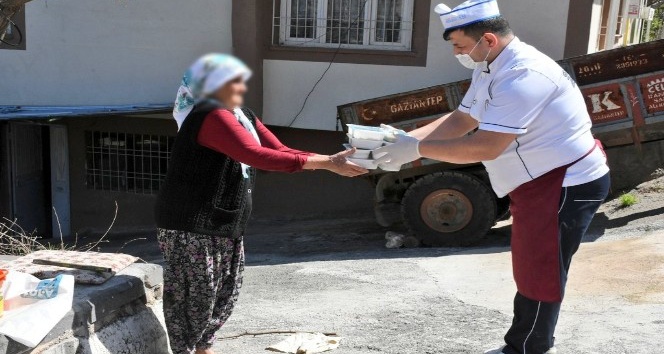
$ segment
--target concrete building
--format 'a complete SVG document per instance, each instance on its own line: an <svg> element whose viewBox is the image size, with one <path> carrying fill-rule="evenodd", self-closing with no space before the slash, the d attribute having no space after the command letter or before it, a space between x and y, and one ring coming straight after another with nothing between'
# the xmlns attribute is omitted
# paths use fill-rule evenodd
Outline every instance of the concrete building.
<svg viewBox="0 0 664 354"><path fill-rule="evenodd" d="M248 103L288 145L323 153L339 151L344 138L336 121L337 105L468 78L471 73L459 66L441 35L441 24L432 9L438 2L427 0L201 0L193 2L115 1L34 0L14 17L15 27L5 39L20 46L0 45L0 216L16 219L24 228L48 235L104 230L112 220L116 201L119 209L114 231L153 227L152 204L167 167L170 147L177 128L169 113L182 72L199 56L211 51L235 53L254 69ZM503 0L499 5L519 37L557 59L607 48L606 34L627 24L609 20L627 12L628 0ZM343 179L321 171L288 176L275 173L260 173L255 214L289 216L346 211L370 211L373 193L369 181ZM450 7L462 1L451 0Z"/></svg>

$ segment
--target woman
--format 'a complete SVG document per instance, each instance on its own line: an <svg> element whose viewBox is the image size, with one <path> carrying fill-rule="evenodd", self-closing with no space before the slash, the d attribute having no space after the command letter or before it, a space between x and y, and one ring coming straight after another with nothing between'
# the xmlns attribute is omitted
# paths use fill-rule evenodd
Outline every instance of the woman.
<svg viewBox="0 0 664 354"><path fill-rule="evenodd" d="M174 354L211 354L215 335L230 315L238 296L244 264L243 233L251 211L251 195L255 178L255 168L273 171L292 172L310 169L326 169L344 176L357 176L368 171L345 160L352 150L345 151L332 156L319 155L286 147L263 125L249 109L241 108L247 88L245 83L251 75L250 69L238 59L225 54L210 54L198 59L185 74L178 92L173 114L179 129L172 151L169 170L156 202L156 221L158 229L158 240L166 262L164 273L164 310L171 348Z"/></svg>

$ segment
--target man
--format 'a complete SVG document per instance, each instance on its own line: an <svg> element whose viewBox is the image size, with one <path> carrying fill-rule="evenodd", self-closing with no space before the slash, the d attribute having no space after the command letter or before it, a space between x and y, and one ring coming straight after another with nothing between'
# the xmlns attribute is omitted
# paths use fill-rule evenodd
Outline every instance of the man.
<svg viewBox="0 0 664 354"><path fill-rule="evenodd" d="M495 0L468 0L452 10L443 4L436 7L444 26L444 38L453 44L455 55L464 66L474 69L470 87L457 110L407 135L400 135L395 144L374 150L374 155L381 164L397 166L423 157L460 164L481 161L486 167L494 190L499 197L510 195L513 219L512 232L512 252L513 272L518 291L514 300L514 316L511 327L505 336L505 346L486 353L523 354L557 353L554 347L554 334L572 256L576 251L593 216L608 193L610 182L605 155L590 133L591 123L581 92L568 74L550 58L515 37L506 20L501 16Z"/></svg>

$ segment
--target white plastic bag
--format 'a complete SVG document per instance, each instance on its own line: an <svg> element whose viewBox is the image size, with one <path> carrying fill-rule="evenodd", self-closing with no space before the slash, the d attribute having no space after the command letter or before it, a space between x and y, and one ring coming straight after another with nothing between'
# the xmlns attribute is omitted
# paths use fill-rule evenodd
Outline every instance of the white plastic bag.
<svg viewBox="0 0 664 354"><path fill-rule="evenodd" d="M64 316L72 308L74 289L74 276L64 274L59 284L57 296L53 298L40 300L21 297L21 294L34 290L41 280L28 274L10 271L6 280L8 287L5 296L5 309L4 316L0 318L0 334L3 334L28 347L35 347Z"/></svg>
<svg viewBox="0 0 664 354"><path fill-rule="evenodd" d="M284 353L301 354L299 353L307 354L320 353L332 350L338 348L341 338L336 336L327 336L321 333L296 333L280 342L270 346L265 350Z"/></svg>

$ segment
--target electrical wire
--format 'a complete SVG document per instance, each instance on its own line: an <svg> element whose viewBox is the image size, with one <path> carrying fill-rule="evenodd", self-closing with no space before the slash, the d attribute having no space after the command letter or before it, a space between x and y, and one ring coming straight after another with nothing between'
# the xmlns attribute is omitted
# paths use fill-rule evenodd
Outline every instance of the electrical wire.
<svg viewBox="0 0 664 354"><path fill-rule="evenodd" d="M331 68L343 45L343 43L340 36L339 40L339 44L333 53L332 57L327 67L313 86L306 96L298 112L287 126L288 127L292 127L299 117L302 112L303 112L310 97ZM353 26L358 23L363 16L363 12L360 12L357 17L354 21L350 23L346 30L350 31ZM325 34L320 36L309 41L304 42L297 45L302 45L323 37ZM361 7L366 7L368 0L364 0Z"/></svg>

